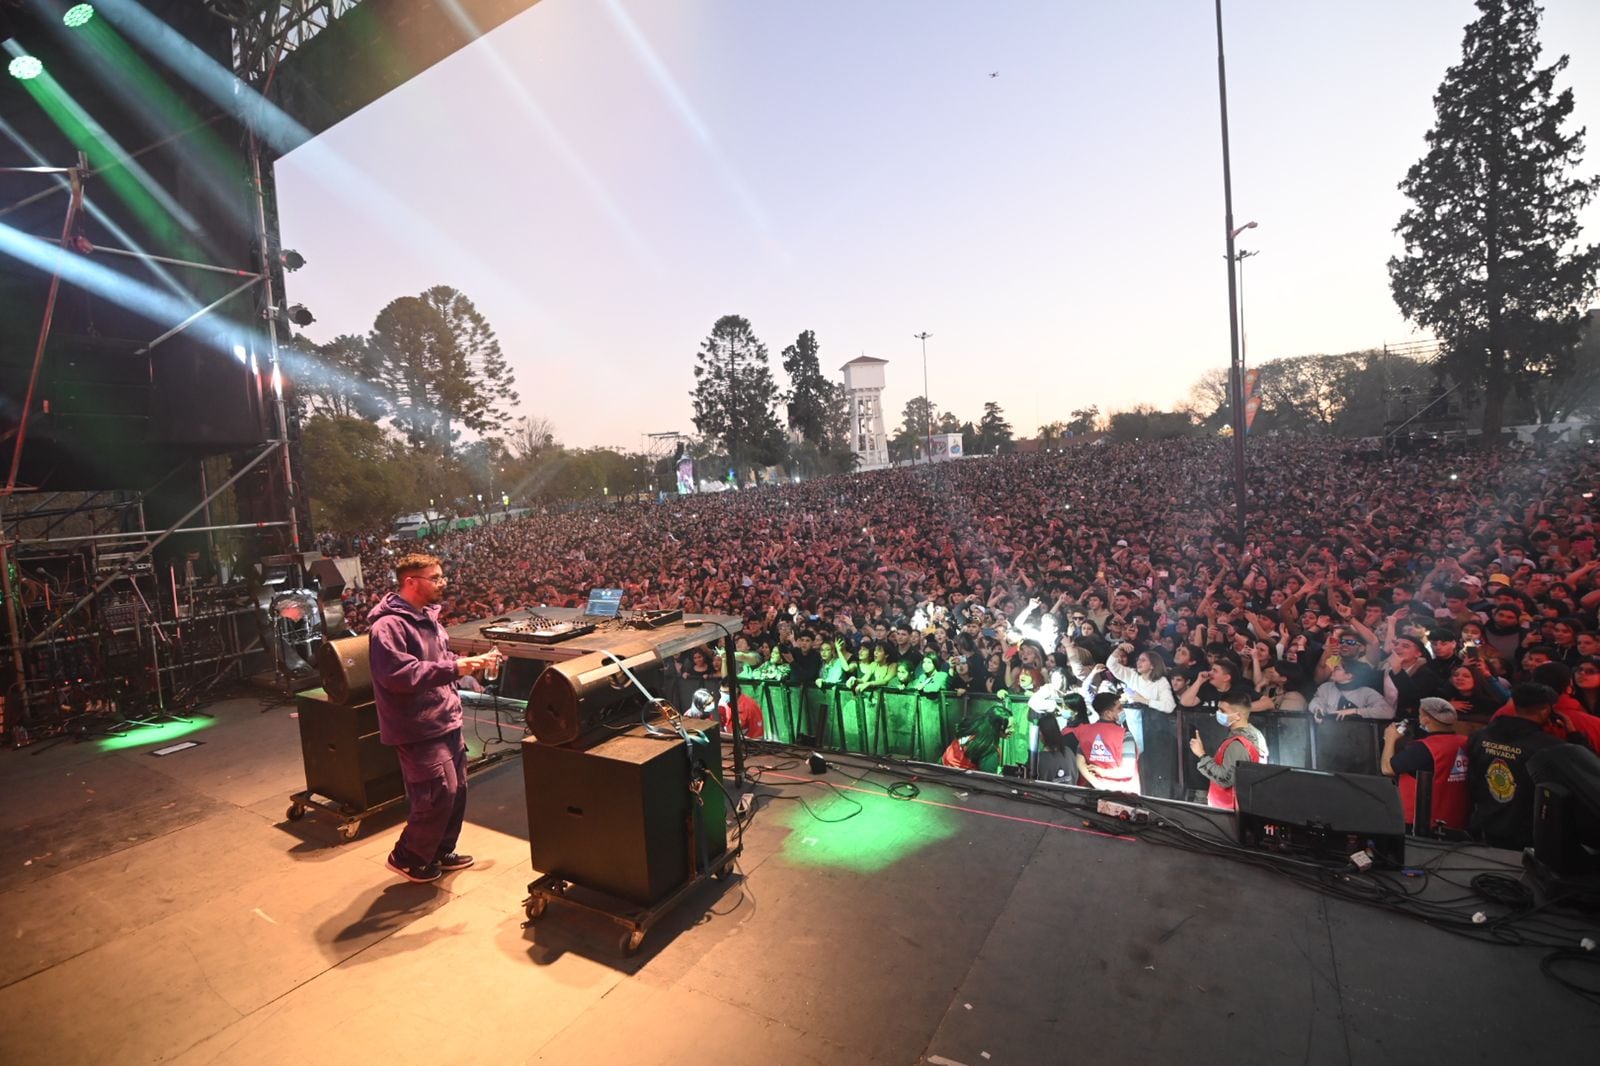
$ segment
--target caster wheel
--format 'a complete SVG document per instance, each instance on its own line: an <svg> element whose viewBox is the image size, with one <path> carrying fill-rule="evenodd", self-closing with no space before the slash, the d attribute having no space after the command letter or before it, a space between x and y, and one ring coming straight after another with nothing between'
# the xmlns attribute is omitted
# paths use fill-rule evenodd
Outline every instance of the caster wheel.
<svg viewBox="0 0 1600 1066"><path fill-rule="evenodd" d="M299 804L291 804L288 808L286 814L287 820L292 822L301 820L306 815L306 808Z"/></svg>
<svg viewBox="0 0 1600 1066"><path fill-rule="evenodd" d="M533 897L528 900L525 906L526 919L531 922L539 920L545 914L547 907L547 900L541 897Z"/></svg>
<svg viewBox="0 0 1600 1066"><path fill-rule="evenodd" d="M349 822L339 826L337 832L340 838L346 841L353 840L358 834L360 830L360 822Z"/></svg>
<svg viewBox="0 0 1600 1066"><path fill-rule="evenodd" d="M644 938L644 931L625 931L619 939L619 948L622 954L631 956L636 953Z"/></svg>
<svg viewBox="0 0 1600 1066"><path fill-rule="evenodd" d="M731 878L734 874L734 865L730 863L712 872L712 877L719 881L725 881Z"/></svg>

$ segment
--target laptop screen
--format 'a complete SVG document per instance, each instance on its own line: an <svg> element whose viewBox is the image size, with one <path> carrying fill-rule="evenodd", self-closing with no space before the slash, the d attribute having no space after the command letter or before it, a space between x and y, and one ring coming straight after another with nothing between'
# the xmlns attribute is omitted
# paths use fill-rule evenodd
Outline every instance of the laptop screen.
<svg viewBox="0 0 1600 1066"><path fill-rule="evenodd" d="M585 611L585 615L600 617L615 617L619 614L623 592L621 588L595 588L590 590Z"/></svg>

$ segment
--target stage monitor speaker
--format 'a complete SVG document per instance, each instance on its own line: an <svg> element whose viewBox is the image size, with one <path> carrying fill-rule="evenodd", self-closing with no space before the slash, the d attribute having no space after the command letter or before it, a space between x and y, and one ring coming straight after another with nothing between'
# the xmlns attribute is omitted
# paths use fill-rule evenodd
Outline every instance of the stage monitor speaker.
<svg viewBox="0 0 1600 1066"><path fill-rule="evenodd" d="M725 797L720 783L721 753L718 726L708 721L685 720L686 728L707 740L692 746L679 737L664 739L645 734L640 726L587 748L554 746L524 739L522 747L531 859L535 870L644 906L657 902L687 882L695 870L726 851Z"/></svg>
<svg viewBox="0 0 1600 1066"><path fill-rule="evenodd" d="M533 683L526 710L526 724L539 742L549 744L572 744L599 728L618 705L641 696L628 677L629 672L654 693L660 692L663 658L653 642L643 637L620 641L608 653L593 652L548 666Z"/></svg>
<svg viewBox="0 0 1600 1066"><path fill-rule="evenodd" d="M1352 854L1368 849L1381 860L1403 867L1405 859L1404 815L1395 781L1384 777L1329 772L1244 762L1237 767L1236 792L1239 842L1245 846L1348 861Z"/></svg>
<svg viewBox="0 0 1600 1066"><path fill-rule="evenodd" d="M320 599L324 602L339 599L346 586L346 579L334 560L324 557L318 557L307 560L307 575L318 590Z"/></svg>
<svg viewBox="0 0 1600 1066"><path fill-rule="evenodd" d="M317 650L317 665L329 703L347 706L371 701L373 697L373 686L369 658L369 637L364 634L336 640L325 640Z"/></svg>

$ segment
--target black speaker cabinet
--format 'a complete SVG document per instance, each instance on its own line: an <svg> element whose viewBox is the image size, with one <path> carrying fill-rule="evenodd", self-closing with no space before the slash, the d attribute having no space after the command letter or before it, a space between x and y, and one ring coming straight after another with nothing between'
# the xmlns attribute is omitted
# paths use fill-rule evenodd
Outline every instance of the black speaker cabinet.
<svg viewBox="0 0 1600 1066"><path fill-rule="evenodd" d="M1237 768L1236 791L1239 842L1245 846L1309 854L1325 858L1347 860L1353 853L1370 848L1377 857L1395 865L1405 865L1404 816L1395 782L1387 778L1244 762Z"/></svg>
<svg viewBox="0 0 1600 1066"><path fill-rule="evenodd" d="M393 749L380 742L375 704L368 702L348 707L329 700L321 689L301 693L297 699L298 718L307 790L345 805L355 814L404 795L404 786L398 759Z"/></svg>
<svg viewBox="0 0 1600 1066"><path fill-rule="evenodd" d="M641 727L603 739L589 748L557 746L526 739L521 743L532 863L535 870L641 905L654 904L687 882L697 863L697 849L708 861L726 851L725 796L718 784L706 780L695 798L689 746L682 738L662 739L645 735ZM708 741L694 746L694 761L720 780L721 756L718 726L702 720L685 723Z"/></svg>
<svg viewBox="0 0 1600 1066"><path fill-rule="evenodd" d="M319 673L323 682L325 696L330 702L347 706L369 702L373 699L373 686L369 657L369 637L365 634L325 641L319 646L316 656Z"/></svg>

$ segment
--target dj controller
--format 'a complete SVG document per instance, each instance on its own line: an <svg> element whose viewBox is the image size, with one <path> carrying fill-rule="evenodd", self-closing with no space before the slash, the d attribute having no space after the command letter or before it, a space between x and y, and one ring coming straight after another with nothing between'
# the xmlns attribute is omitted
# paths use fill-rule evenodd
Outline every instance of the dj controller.
<svg viewBox="0 0 1600 1066"><path fill-rule="evenodd" d="M498 619L479 628L480 636L492 641L546 645L555 644L599 630L604 631L623 629L655 629L683 619L682 609L636 611L629 615L591 621L585 616L569 620L556 620L534 613L523 619Z"/></svg>
<svg viewBox="0 0 1600 1066"><path fill-rule="evenodd" d="M538 615L533 615L528 618L514 621L499 621L480 627L480 633L484 638L495 641L545 645L559 643L594 631L594 624L575 620L554 620Z"/></svg>

